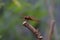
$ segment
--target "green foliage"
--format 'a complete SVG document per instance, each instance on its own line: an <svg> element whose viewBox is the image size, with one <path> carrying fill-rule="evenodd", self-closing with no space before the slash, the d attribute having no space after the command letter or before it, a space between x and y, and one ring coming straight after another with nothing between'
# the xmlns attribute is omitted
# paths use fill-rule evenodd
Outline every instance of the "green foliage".
<svg viewBox="0 0 60 40"><path fill-rule="evenodd" d="M27 2L23 0L19 0L21 1L17 0L16 1L12 1L9 2L9 1L6 2L10 4L8 4L4 3L5 11L4 9L4 14L3 14L1 18L0 16L0 34L2 37L0 39L3 40L9 40L10 39L10 35L12 33L15 40L19 40L19 36L16 30L16 25L19 25L17 24L21 25L22 23L23 18L20 17L29 16L33 16L38 19L40 19L47 15L47 10L42 10L43 8L40 2L40 1L33 5L32 4ZM34 26L36 23L34 22L29 22ZM17 1L18 3L17 5L16 2ZM20 4L20 6L18 5L18 4ZM27 38L25 39L27 40ZM1 5L2 5L2 4L1 3ZM1 6L0 5L0 7L1 7ZM21 26L20 25L20 27L21 27ZM10 32L11 30L11 33ZM28 40L29 40L29 39L28 38Z"/></svg>

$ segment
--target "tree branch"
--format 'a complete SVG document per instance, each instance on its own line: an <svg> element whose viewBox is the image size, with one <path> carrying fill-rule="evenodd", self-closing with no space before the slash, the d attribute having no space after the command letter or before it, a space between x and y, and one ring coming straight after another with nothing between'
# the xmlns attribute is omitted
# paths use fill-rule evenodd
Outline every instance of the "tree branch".
<svg viewBox="0 0 60 40"><path fill-rule="evenodd" d="M46 5L48 8L48 13L50 17L50 25L49 23L50 30L49 31L48 40L52 40L52 36L54 31L55 37L56 37L56 32L55 34L56 30L53 29L56 28L56 22L55 24L54 14L53 16L55 9L55 0L46 0ZM56 39L57 39L57 38L54 38Z"/></svg>
<svg viewBox="0 0 60 40"><path fill-rule="evenodd" d="M52 19L49 25L50 28L48 36L48 40L52 40L52 37L54 30L55 21L53 20Z"/></svg>
<svg viewBox="0 0 60 40"><path fill-rule="evenodd" d="M23 25L31 31L32 31L32 33L36 36L37 40L42 40L43 37L42 37L40 32L31 25L26 21L25 22L24 20Z"/></svg>

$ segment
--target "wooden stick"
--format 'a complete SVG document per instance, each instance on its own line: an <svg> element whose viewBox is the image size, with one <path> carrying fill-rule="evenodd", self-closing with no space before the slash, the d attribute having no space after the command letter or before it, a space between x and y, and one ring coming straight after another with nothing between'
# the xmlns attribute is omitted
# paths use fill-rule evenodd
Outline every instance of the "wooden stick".
<svg viewBox="0 0 60 40"><path fill-rule="evenodd" d="M52 37L54 30L55 21L53 20L52 19L49 25L50 28L48 36L48 40L52 40Z"/></svg>
<svg viewBox="0 0 60 40"><path fill-rule="evenodd" d="M32 33L36 36L37 40L42 40L43 37L42 37L40 32L31 25L29 23L28 24L26 20L25 22L24 20L23 25L31 31L32 31Z"/></svg>

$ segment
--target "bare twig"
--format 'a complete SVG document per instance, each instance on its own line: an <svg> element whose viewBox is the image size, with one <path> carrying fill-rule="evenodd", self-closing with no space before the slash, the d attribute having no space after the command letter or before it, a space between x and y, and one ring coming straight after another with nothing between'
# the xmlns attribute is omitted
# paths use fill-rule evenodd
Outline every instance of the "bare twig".
<svg viewBox="0 0 60 40"><path fill-rule="evenodd" d="M55 21L53 20L52 20L49 25L50 28L48 36L48 40L52 40L52 37L54 30Z"/></svg>
<svg viewBox="0 0 60 40"><path fill-rule="evenodd" d="M56 30L53 29L56 28L56 26L55 27L56 23L55 23L55 20L53 15L54 14L55 8L54 6L55 6L55 0L46 0L46 4L48 8L48 12L50 17L50 23L49 26L50 26L49 35L48 35L48 40L52 40L53 30L55 35L57 34L55 32ZM55 37L57 37L55 36ZM50 3L49 2L50 2Z"/></svg>
<svg viewBox="0 0 60 40"><path fill-rule="evenodd" d="M37 40L42 40L42 37L40 32L31 25L26 21L25 22L24 20L23 25L29 29L31 32L32 30L32 33L36 36Z"/></svg>

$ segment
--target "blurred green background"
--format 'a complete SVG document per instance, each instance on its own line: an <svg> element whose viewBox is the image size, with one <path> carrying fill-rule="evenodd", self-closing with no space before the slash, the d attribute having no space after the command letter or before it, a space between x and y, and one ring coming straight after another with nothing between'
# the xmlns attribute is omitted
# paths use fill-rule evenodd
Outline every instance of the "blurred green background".
<svg viewBox="0 0 60 40"><path fill-rule="evenodd" d="M31 32L31 31L26 28L22 25L23 21L23 17L26 16L32 16L36 18L41 21L39 24L38 24L34 22L30 22L33 26L37 27L38 29L38 26L40 30L44 38L44 40L46 40L47 35L49 28L47 25L48 25L47 22L49 17L48 12L47 5L46 4L46 0L0 0L0 40L36 40L36 39ZM59 22L60 18L59 19L60 15L60 0L55 0L55 11L54 18L55 16L57 26L56 31L57 29L56 33L57 31L57 36L58 40L59 40L60 36L59 37L60 33L60 30L59 32L60 28L60 20ZM52 40L56 40L57 39L53 36ZM36 25L37 25L37 26L36 26Z"/></svg>

